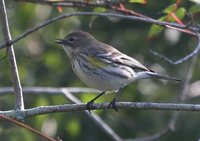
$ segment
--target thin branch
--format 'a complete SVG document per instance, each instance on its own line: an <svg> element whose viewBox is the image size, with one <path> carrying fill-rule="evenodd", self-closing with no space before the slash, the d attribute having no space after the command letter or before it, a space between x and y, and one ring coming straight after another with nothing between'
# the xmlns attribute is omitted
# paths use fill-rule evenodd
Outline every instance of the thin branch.
<svg viewBox="0 0 200 141"><path fill-rule="evenodd" d="M81 1L75 1L69 0L65 1L67 0L63 1L63 0L61 1L57 0L59 1L55 1L39 0L14 0L17 2L28 2L36 4L40 4L54 6L70 7L83 7L88 6L103 7L108 7L108 6L112 4L109 1L107 1L103 0L102 2L102 0L97 2ZM113 4L116 4L120 2L114 2Z"/></svg>
<svg viewBox="0 0 200 141"><path fill-rule="evenodd" d="M176 65L180 64L184 62L197 55L200 51L200 34L198 33L197 32L198 42L197 47L193 50L194 51L184 57L176 61L174 61L161 54L160 54L157 52L156 52L151 49L149 50L150 52L151 53L156 56L160 58L165 60L166 61L171 64Z"/></svg>
<svg viewBox="0 0 200 141"><path fill-rule="evenodd" d="M163 21L161 21L149 18L135 16L131 16L120 14L108 13L104 13L86 12L76 12L74 13L67 13L57 17L55 17L44 22L40 24L35 27L29 29L23 33L19 36L12 40L6 42L0 45L0 49L3 48L7 47L5 46L11 45L16 42L17 42L22 39L34 32L54 22L61 20L65 18L67 18L75 16L91 16L108 17L112 17L125 19L135 21L140 21L155 24L162 26L167 26L167 25L172 27L181 28L179 29L184 29L188 28L190 30L194 32L199 31L199 28L190 26L188 27L181 25L180 25L176 23L171 23Z"/></svg>
<svg viewBox="0 0 200 141"><path fill-rule="evenodd" d="M133 108L143 109L154 110L159 110L186 111L199 111L200 109L200 105L198 104L186 104L166 103L160 103L140 102L118 102L117 104L116 102L116 107L120 109ZM48 106L33 108L25 110L29 118L31 116L38 115L35 113L38 109L39 113L37 114L45 114L53 112L63 112L78 111L87 110L86 104L65 104L67 105ZM24 94L31 93L31 92L36 93L45 94L44 92L47 91L46 94L52 94L54 92L57 94L62 93L66 90L70 92L79 92L79 89L81 93L81 89L79 88L54 88L50 88L46 87L42 88L43 87L36 88L34 91L34 88L30 89L32 87L25 87L24 90ZM93 105L95 106L90 108L93 110L98 109L112 109L112 107L110 108L108 108L109 103L97 103ZM12 89L10 88L6 88L6 91L2 88L0 88L0 93L2 94L3 92L12 92ZM9 113L14 112L12 111L1 111L0 114ZM71 105L71 109L70 107Z"/></svg>
<svg viewBox="0 0 200 141"><path fill-rule="evenodd" d="M148 17L140 13L133 11L134 10L125 9L125 7L121 7L119 6L126 2L125 0L113 1L108 1L110 0L105 1L105 0L95 2L85 1L74 1L70 0L60 1L54 1L38 0L16 0L14 1L21 2L30 2L30 3L46 5L52 6L69 7L83 8L92 7L103 7L107 9L109 9L122 13L126 15L133 15L141 17Z"/></svg>
<svg viewBox="0 0 200 141"><path fill-rule="evenodd" d="M64 90L70 91L69 92L74 94L85 93L99 93L100 91L90 88L76 87L65 87L61 88L45 87L23 87L23 93L26 94L36 94L41 95L42 93L42 95L46 94L50 95L48 94L54 95L63 94L62 90L63 91ZM8 95L6 94L11 93L13 92L13 88L11 87L3 87L5 88L0 88L0 94L3 95Z"/></svg>
<svg viewBox="0 0 200 141"><path fill-rule="evenodd" d="M110 126L103 121L97 114L93 113L92 112L92 116L88 111L84 111L84 112L88 117L89 118L95 122L100 128L114 140L117 141L122 141L121 137L117 135L118 134L114 132ZM66 89L62 89L63 94L71 101L74 103L79 104L77 103L81 103L81 101L74 96Z"/></svg>
<svg viewBox="0 0 200 141"><path fill-rule="evenodd" d="M8 46L6 47L8 47L7 52L8 50L8 56L11 72L12 79L13 83L14 91L16 97L15 102L15 110L24 110L23 96L22 91L21 85L19 77L18 70L16 62L14 50L12 45ZM4 0L0 0L0 14L2 30L4 38L4 40L9 42L11 39L10 31L7 16L6 9Z"/></svg>
<svg viewBox="0 0 200 141"><path fill-rule="evenodd" d="M152 141L159 140L161 137L166 136L169 134L169 129L167 128L163 130L158 133L155 134L151 136L138 138L136 139L127 139L124 141Z"/></svg>
<svg viewBox="0 0 200 141"><path fill-rule="evenodd" d="M180 97L180 101L182 101L182 102L186 100L186 96L188 92L190 83L194 72L195 65L197 61L197 56L194 56L191 61L190 65L188 67L188 71L185 78L185 82L182 88L182 93ZM199 40L199 45L197 46L200 46L200 37Z"/></svg>
<svg viewBox="0 0 200 141"><path fill-rule="evenodd" d="M200 104L185 104L167 103L158 103L140 102L117 102L116 104L116 108L121 109L125 109L134 108L148 110L164 110L181 111L200 111ZM28 109L24 112L26 113L26 117L29 117L37 115L46 114L54 112L66 112L79 111L88 110L86 104L66 104L64 105L48 106L44 106ZM109 107L109 104L111 103L95 103L91 109L92 110L109 109L113 109L113 107Z"/></svg>
<svg viewBox="0 0 200 141"><path fill-rule="evenodd" d="M133 108L137 109L150 110L160 110L165 111L163 110L174 111L192 111L190 112L200 111L200 104L189 104L165 103L161 103L143 102L116 102L116 108L119 109L128 109ZM88 110L86 104L65 104L63 105L47 106L43 106L27 109L26 110L20 112L24 112L24 117L27 118L39 115L47 114L52 113L67 112L71 112ZM96 103L91 107L91 110L110 109L112 109L114 108L108 105L111 103ZM0 111L0 114L4 115L11 116L17 112L12 110L10 111Z"/></svg>
<svg viewBox="0 0 200 141"><path fill-rule="evenodd" d="M187 72L184 84L182 86L182 91L180 96L178 100L182 102L186 101L186 96L188 92L189 88L190 81L191 81L195 65L197 61L197 56L194 56L192 59L192 60L188 68L188 72ZM170 131L174 131L175 129L176 123L180 114L180 112L174 112L169 122L168 127L172 130Z"/></svg>
<svg viewBox="0 0 200 141"><path fill-rule="evenodd" d="M48 141L59 141L57 140L56 140L52 138L47 135L46 135L43 133L42 133L39 131L25 124L20 122L8 117L1 115L0 114L0 118L6 120L19 126L26 129L31 132L43 138Z"/></svg>

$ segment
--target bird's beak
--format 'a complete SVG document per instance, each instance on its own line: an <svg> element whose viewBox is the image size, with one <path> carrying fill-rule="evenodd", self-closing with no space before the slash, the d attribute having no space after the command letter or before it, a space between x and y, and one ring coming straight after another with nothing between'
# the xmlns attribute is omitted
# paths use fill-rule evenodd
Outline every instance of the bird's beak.
<svg viewBox="0 0 200 141"><path fill-rule="evenodd" d="M64 44L64 39L56 39L55 42L59 44Z"/></svg>

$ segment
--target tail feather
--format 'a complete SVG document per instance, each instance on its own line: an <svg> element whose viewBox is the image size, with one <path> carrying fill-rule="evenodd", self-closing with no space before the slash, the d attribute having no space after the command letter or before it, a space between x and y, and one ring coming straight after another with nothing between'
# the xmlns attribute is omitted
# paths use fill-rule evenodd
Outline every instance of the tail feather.
<svg viewBox="0 0 200 141"><path fill-rule="evenodd" d="M146 72L146 74L154 78L167 80L172 81L181 82L181 80L179 79L166 76L164 76L154 72Z"/></svg>

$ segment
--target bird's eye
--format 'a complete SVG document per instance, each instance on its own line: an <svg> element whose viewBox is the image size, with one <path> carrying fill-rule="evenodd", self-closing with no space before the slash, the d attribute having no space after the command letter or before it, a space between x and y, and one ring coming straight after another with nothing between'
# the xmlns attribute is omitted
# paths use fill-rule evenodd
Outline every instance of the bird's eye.
<svg viewBox="0 0 200 141"><path fill-rule="evenodd" d="M69 40L71 42L72 42L76 39L74 37L70 37Z"/></svg>

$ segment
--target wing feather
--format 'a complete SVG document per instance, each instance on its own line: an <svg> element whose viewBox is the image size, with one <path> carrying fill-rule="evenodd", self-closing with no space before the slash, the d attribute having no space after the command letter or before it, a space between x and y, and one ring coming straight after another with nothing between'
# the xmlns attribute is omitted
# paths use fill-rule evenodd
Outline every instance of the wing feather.
<svg viewBox="0 0 200 141"><path fill-rule="evenodd" d="M106 53L100 53L96 56L98 56L98 58L102 59L108 63L112 63L112 65L122 65L130 67L133 69L134 69L135 72L146 71L151 71L148 69L143 65L139 62L133 58L126 55L116 50L114 52L110 52L105 54Z"/></svg>

